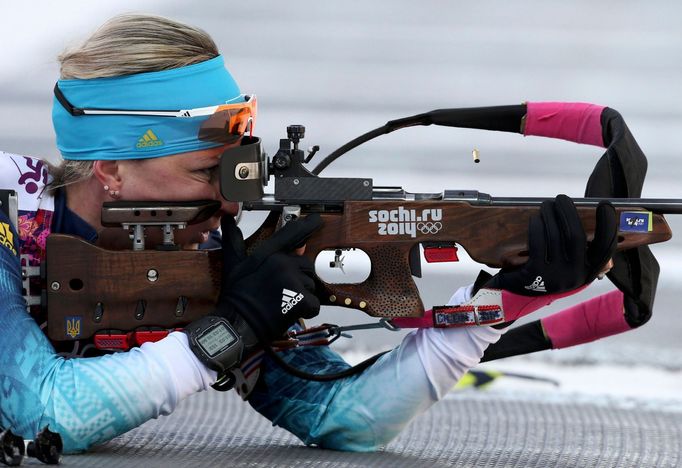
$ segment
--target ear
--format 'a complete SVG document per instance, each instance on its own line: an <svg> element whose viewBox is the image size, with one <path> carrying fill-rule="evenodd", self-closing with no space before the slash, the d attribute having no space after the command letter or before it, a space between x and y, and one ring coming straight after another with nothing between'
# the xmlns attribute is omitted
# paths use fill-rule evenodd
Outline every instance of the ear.
<svg viewBox="0 0 682 468"><path fill-rule="evenodd" d="M119 166L117 161L97 160L93 164L93 171L94 175L103 186L107 186L112 190L120 190L121 182L121 176L119 172Z"/></svg>

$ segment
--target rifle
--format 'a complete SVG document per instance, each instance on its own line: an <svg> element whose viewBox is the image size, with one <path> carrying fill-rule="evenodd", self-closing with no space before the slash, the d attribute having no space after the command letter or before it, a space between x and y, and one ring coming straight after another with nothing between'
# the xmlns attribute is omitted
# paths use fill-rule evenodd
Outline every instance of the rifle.
<svg viewBox="0 0 682 468"><path fill-rule="evenodd" d="M333 152L313 172L305 168L319 148L307 155L298 147L306 129L300 125L287 126L287 138L280 140L279 151L270 159L261 149L260 138L244 137L241 146L227 151L220 163L220 188L225 199L243 202L243 209L271 211L262 226L246 241L249 251L273 233L283 222L312 213L320 213L325 225L308 240L305 254L314 260L321 251L335 251L334 267L341 267L343 249L361 249L372 260L371 272L365 281L356 284L322 283L321 304L352 308L383 319L423 316L425 310L412 276L421 276L421 245L426 261L456 261L457 246L463 247L474 260L493 268L518 266L527 260L527 233L529 219L547 198L497 197L471 190L448 190L438 193L410 193L399 187L374 187L371 178L320 178L319 172L345 152L373 138L406 127L432 124L523 133L527 108L523 105L467 109L444 109L393 121L352 141ZM47 240L46 274L48 323L47 334L54 342L94 338L97 348L120 349L156 339L212 311L219 291L221 254L216 250L181 251L173 245L172 230L206 219L218 206L217 202L171 203L109 202L102 207L102 225L129 229L134 247L125 251L107 251L72 236L53 234ZM607 198L615 207L619 217L618 252L629 252L627 262L645 261L646 245L670 240L672 233L663 215L682 214L682 199L639 199L644 174L632 169L641 168L642 155L618 114L607 108L608 125L604 124L604 141L626 142L627 152L610 144L589 181L587 197L574 200L589 241L594 235L596 205ZM145 229L155 226L162 228L165 237L160 250L142 250ZM651 306L658 269L654 270L653 287L640 288L640 303ZM274 181L274 194L263 193L271 177ZM606 172L610 184L598 184ZM648 279L641 276L634 279L643 284ZM618 284L627 281L611 277Z"/></svg>

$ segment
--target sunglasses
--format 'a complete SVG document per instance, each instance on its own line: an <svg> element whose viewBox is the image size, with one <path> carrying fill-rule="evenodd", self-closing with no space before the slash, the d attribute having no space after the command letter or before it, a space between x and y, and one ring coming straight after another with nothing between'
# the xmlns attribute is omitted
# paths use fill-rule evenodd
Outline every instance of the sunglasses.
<svg viewBox="0 0 682 468"><path fill-rule="evenodd" d="M240 95L239 97L245 99L241 102L190 109L176 110L134 110L114 109L80 108L73 106L66 98L56 83L54 89L55 97L68 113L73 116L94 115L121 115L167 117L182 118L207 117L200 127L198 135L198 140L222 143L234 143L248 131L252 137L255 124L257 112L257 100L255 95Z"/></svg>

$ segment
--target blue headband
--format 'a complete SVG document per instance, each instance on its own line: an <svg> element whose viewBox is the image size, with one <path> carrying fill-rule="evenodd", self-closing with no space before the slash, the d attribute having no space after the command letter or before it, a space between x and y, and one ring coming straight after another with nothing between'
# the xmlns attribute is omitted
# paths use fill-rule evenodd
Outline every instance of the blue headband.
<svg viewBox="0 0 682 468"><path fill-rule="evenodd" d="M83 108L130 110L175 110L205 107L233 102L240 98L239 87L224 66L222 55L206 61L175 69L110 78L58 80L58 86L64 96L74 107ZM52 117L57 139L57 146L65 160L113 160L153 158L220 146L218 142L199 141L197 137L201 124L207 117L182 118L126 115L119 116L99 115L73 116L54 98Z"/></svg>

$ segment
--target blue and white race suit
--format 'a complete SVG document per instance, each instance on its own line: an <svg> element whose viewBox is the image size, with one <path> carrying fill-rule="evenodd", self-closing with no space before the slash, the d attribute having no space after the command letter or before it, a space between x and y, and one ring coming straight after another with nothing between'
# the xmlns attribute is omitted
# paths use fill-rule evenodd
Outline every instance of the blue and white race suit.
<svg viewBox="0 0 682 468"><path fill-rule="evenodd" d="M39 326L40 318L29 315L22 294L20 254L26 255L31 263L38 264L44 257L45 240L50 232L77 235L92 242L98 237L95 230L67 208L65 195L60 191L53 197L44 190L48 180L46 167L40 160L0 152L0 188L17 190L19 197L18 233L4 214L0 214L0 370L0 426L11 429L25 438L31 438L46 425L62 434L66 454L78 452L111 439L153 418L171 413L182 399L208 388L215 380L215 374L200 363L191 352L184 333L175 332L155 343L147 343L130 351L96 357L66 359L57 353ZM488 344L497 341L502 332L485 326L455 329L426 329L410 333L400 345L361 374L332 382L309 382L292 377L266 358L263 362L261 376L249 400L252 406L276 424L292 432L307 444L343 450L366 451L375 450L394 438L410 420L444 396L467 370L478 362ZM281 353L286 361L308 372L319 373L345 369L349 365L327 347L306 347ZM462 288L452 297L457 304L467 300L471 290Z"/></svg>

